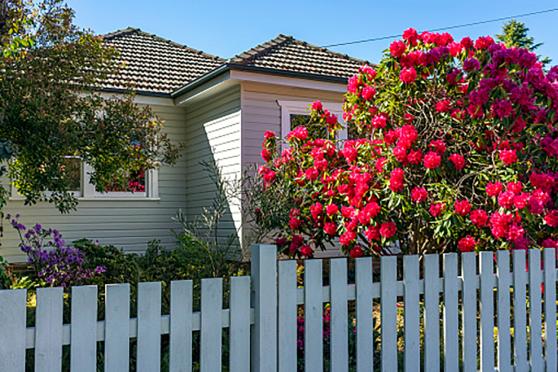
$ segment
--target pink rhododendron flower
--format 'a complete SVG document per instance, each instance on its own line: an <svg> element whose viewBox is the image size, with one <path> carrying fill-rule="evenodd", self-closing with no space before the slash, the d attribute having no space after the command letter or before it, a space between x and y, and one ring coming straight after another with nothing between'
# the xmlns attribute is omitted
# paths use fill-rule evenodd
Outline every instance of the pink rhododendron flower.
<svg viewBox="0 0 558 372"><path fill-rule="evenodd" d="M385 222L381 224L380 229L379 231L381 236L387 239L391 238L396 234L397 230L396 224L392 222Z"/></svg>
<svg viewBox="0 0 558 372"><path fill-rule="evenodd" d="M416 203L420 203L426 201L428 197L428 193L426 189L423 187L414 187L411 191L411 200Z"/></svg>
<svg viewBox="0 0 558 372"><path fill-rule="evenodd" d="M487 212L481 209L475 209L477 210L473 210L470 214L470 219L473 224L477 227L483 227L487 226L488 219L488 215Z"/></svg>
<svg viewBox="0 0 558 372"><path fill-rule="evenodd" d="M457 154L453 153L455 154L451 154L448 158L453 165L457 171L461 171L465 166L465 159L461 154Z"/></svg>
<svg viewBox="0 0 558 372"><path fill-rule="evenodd" d="M425 154L424 156L423 163L424 163L424 167L428 169L435 169L439 167L441 163L441 157L438 153L431 151Z"/></svg>
<svg viewBox="0 0 558 372"><path fill-rule="evenodd" d="M458 243L458 248L460 252L473 252L477 243L475 239L472 236L468 235L465 237L460 239Z"/></svg>
<svg viewBox="0 0 558 372"><path fill-rule="evenodd" d="M459 215L464 216L468 214L471 210L471 206L470 202L466 199L462 199L464 200L459 200L455 201L454 206L455 212Z"/></svg>
<svg viewBox="0 0 558 372"><path fill-rule="evenodd" d="M400 79L403 83L407 84L411 83L415 81L417 77L417 73L414 67L409 67L401 70L400 75Z"/></svg>

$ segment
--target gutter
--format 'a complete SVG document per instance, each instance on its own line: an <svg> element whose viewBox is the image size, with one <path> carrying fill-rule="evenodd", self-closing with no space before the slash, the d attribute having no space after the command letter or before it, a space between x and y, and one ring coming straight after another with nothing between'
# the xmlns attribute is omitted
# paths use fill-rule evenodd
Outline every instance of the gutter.
<svg viewBox="0 0 558 372"><path fill-rule="evenodd" d="M169 96L173 98L185 93L228 71L233 70L264 73L287 77L307 79L308 80L321 81L342 84L346 84L348 80L347 78L337 77L332 76L289 71L282 70L271 68L251 66L247 66L242 64L226 63L187 84L173 92Z"/></svg>
<svg viewBox="0 0 558 372"><path fill-rule="evenodd" d="M127 94L132 93L137 95L154 97L167 98L171 98L171 94L169 93L161 92L157 92L141 90L128 89L118 88L101 88L100 91L103 92L110 93Z"/></svg>

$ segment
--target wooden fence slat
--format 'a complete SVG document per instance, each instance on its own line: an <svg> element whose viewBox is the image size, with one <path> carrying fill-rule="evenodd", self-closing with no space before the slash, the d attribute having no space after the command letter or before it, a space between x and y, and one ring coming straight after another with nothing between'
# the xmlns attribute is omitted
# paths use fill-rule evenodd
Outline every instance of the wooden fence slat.
<svg viewBox="0 0 558 372"><path fill-rule="evenodd" d="M25 372L26 335L26 299L27 293L25 289L19 289L17 290L0 290L0 371Z"/></svg>
<svg viewBox="0 0 558 372"><path fill-rule="evenodd" d="M513 250L513 278L514 282L513 301L514 339L514 364L517 371L525 371L529 369L527 358L527 339L526 306L527 298L526 293L527 277L525 255L525 250Z"/></svg>
<svg viewBox="0 0 558 372"><path fill-rule="evenodd" d="M62 367L63 316L63 288L38 288L36 292L37 300L35 335L35 372L44 372L60 371Z"/></svg>
<svg viewBox="0 0 558 372"><path fill-rule="evenodd" d="M251 268L252 290L252 303L254 307L254 324L251 339L251 367L256 371L277 372L277 336L278 321L277 312L277 247L273 245L264 245L260 244L251 246Z"/></svg>
<svg viewBox="0 0 558 372"><path fill-rule="evenodd" d="M398 370L397 351L397 293L395 283L397 283L397 256L385 256L381 258L381 311L381 367L383 372L389 372Z"/></svg>
<svg viewBox="0 0 558 372"><path fill-rule="evenodd" d="M322 280L322 260L318 259L305 260L304 277L304 299L305 303L304 308L304 337L304 345L305 371L310 372L318 372L323 371L323 313L322 290L323 283Z"/></svg>
<svg viewBox="0 0 558 372"><path fill-rule="evenodd" d="M105 286L105 343L104 354L105 372L127 372L129 369L129 337L130 331L129 327L130 309L130 284L110 284Z"/></svg>
<svg viewBox="0 0 558 372"><path fill-rule="evenodd" d="M347 260L343 258L330 259L330 282L331 294L330 333L331 347L330 351L331 359L331 372L348 372L348 363L349 359L348 350L348 314L347 271Z"/></svg>
<svg viewBox="0 0 558 372"><path fill-rule="evenodd" d="M278 366L279 372L285 372L296 371L297 367L297 277L296 270L297 266L296 261L292 260L279 261L278 268L278 323L281 327L278 327Z"/></svg>
<svg viewBox="0 0 558 372"><path fill-rule="evenodd" d="M170 314L170 345L169 366L170 372L192 372L192 322L193 284L191 280L171 281Z"/></svg>
<svg viewBox="0 0 558 372"><path fill-rule="evenodd" d="M230 356L229 370L232 372L241 372L250 371L250 281L250 277L246 276L231 278L230 309L229 350Z"/></svg>
<svg viewBox="0 0 558 372"><path fill-rule="evenodd" d="M558 371L557 354L558 350L557 339L556 318L557 320L556 305L556 249L552 248L546 248L544 251L544 293L545 319L545 347L546 369L548 371Z"/></svg>
<svg viewBox="0 0 558 372"><path fill-rule="evenodd" d="M431 372L438 372L440 369L440 337L439 290L439 256L436 254L428 254L424 256L424 300L425 304L424 317L424 339L428 341L424 345L425 353L424 370Z"/></svg>
<svg viewBox="0 0 558 372"><path fill-rule="evenodd" d="M459 361L458 318L458 266L457 253L449 253L443 255L444 283L444 309L443 313L444 323L443 327L444 331L444 371L458 371Z"/></svg>
<svg viewBox="0 0 558 372"><path fill-rule="evenodd" d="M494 280L493 267L494 253L489 251L484 251L480 253L480 297L480 346L481 351L480 358L480 370L484 372L487 371L494 371L495 364L494 361L494 311L493 294L494 296L493 285Z"/></svg>
<svg viewBox="0 0 558 372"><path fill-rule="evenodd" d="M536 249L531 249L529 252L529 309L530 347L531 371L535 372L544 371L544 363L542 345L542 310L541 287L542 282L541 261L540 250Z"/></svg>
<svg viewBox="0 0 558 372"><path fill-rule="evenodd" d="M357 328L356 332L357 344L357 371L372 371L374 363L373 356L373 326L372 307L373 303L372 292L372 259L368 257L364 258L360 258L356 260L356 322Z"/></svg>
<svg viewBox="0 0 558 372"><path fill-rule="evenodd" d="M138 285L138 296L137 319L138 323L137 344L137 372L143 372L160 371L161 333L161 282L145 282Z"/></svg>
<svg viewBox="0 0 558 372"><path fill-rule="evenodd" d="M222 278L215 278L213 279L202 279L201 284L201 340L200 357L201 371L206 372L221 371L222 347L222 320L223 282Z"/></svg>
<svg viewBox="0 0 558 372"><path fill-rule="evenodd" d="M497 353L498 360L497 364L500 371L507 371L512 369L511 360L511 342L510 321L511 317L510 306L510 289L511 281L510 264L509 251L503 250L497 251L497 276L498 280L497 305L498 348Z"/></svg>
<svg viewBox="0 0 558 372"><path fill-rule="evenodd" d="M463 372L477 372L477 292L476 285L477 263L476 253L472 252L468 252L461 255L462 263L462 275L463 279L462 300L462 326L463 330L462 345Z"/></svg>
<svg viewBox="0 0 558 372"><path fill-rule="evenodd" d="M420 328L419 287L419 257L415 255L411 256L404 256L403 261L403 265L404 301L404 343L405 347L404 352L404 368L405 372L420 372Z"/></svg>
<svg viewBox="0 0 558 372"><path fill-rule="evenodd" d="M96 372L97 348L97 297L98 293L97 286L91 285L89 286L82 286L72 287L71 292L71 338L70 369L73 371L88 372Z"/></svg>

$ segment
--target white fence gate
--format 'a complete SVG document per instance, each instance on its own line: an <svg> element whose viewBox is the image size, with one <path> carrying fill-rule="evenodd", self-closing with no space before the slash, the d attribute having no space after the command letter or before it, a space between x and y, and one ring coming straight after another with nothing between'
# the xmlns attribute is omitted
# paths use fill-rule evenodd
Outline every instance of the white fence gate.
<svg viewBox="0 0 558 372"><path fill-rule="evenodd" d="M201 310L193 311L193 281L173 281L170 290L170 314L161 314L161 283L141 283L138 288L137 318L130 318L130 284L115 284L106 286L104 320L97 320L97 286L84 286L71 288L71 322L63 325L63 292L61 288L38 289L35 326L29 328L26 323L26 290L0 290L0 372L33 370L33 366L25 366L27 350L34 349L34 371L61 371L63 345L70 345L70 371L86 372L97 370L97 345L104 349L104 371L125 372L130 369L130 339L136 340L136 361L131 370L152 372L161 370L161 335L168 335L170 346L169 371L191 371L193 364L193 333L199 331L199 363L201 371L212 372L223 370L238 371L292 372L298 370L301 363L297 358L297 316L300 305L304 305L304 365L306 371L371 371L460 371L557 371L556 302L556 250L540 250L523 251L507 251L458 254L426 255L421 265L418 256L402 257L402 272L398 273L398 257L382 257L380 264L380 278L374 277L371 258L356 259L354 281L348 279L347 259L329 259L329 284L323 284L322 260L305 260L304 265L304 287L297 280L297 265L295 261L277 261L275 246L259 245L252 248L252 275L231 279L229 309L223 309L223 282L221 278L201 280ZM323 304L330 303L329 342L329 359L324 359ZM228 327L230 360L222 362L222 333ZM356 315L356 335L350 334L348 319L353 311ZM356 339L356 352L352 353L348 343L351 336ZM376 323L380 324L380 338L373 337ZM402 316L404 326L397 326ZM380 315L373 315L379 309Z"/></svg>

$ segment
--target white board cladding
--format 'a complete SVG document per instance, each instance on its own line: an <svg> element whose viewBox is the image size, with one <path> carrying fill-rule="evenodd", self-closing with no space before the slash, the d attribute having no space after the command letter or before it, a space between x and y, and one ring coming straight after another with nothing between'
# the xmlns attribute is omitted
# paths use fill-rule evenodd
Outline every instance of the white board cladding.
<svg viewBox="0 0 558 372"><path fill-rule="evenodd" d="M149 241L156 240L169 247L174 246L175 238L171 230L177 227L172 220L178 209L186 207L186 196L183 190L187 175L186 168L186 159L183 155L173 167L162 167L158 172L159 198L139 198L131 200L80 200L77 210L68 214L60 214L53 205L42 203L27 207L22 200L10 200L3 212L13 214L19 213L24 224L31 226L36 223L40 223L44 226L58 229L63 235L65 240L69 242L77 239L86 238L116 245L128 251L141 252L145 250ZM151 105L152 109L165 122L165 130L175 142L186 142L185 113L184 109L169 105ZM0 254L12 261L22 261L24 258L17 247L19 240L16 233L8 224L4 222L4 232L1 239Z"/></svg>
<svg viewBox="0 0 558 372"><path fill-rule="evenodd" d="M241 120L240 101L240 86L236 85L186 107L186 143L185 150L186 166L185 171L187 176L185 182L186 204L185 214L188 219L193 220L199 217L203 210L211 205L216 195L216 187L205 167L200 163L205 162L214 162L221 172L223 177L232 183L240 180L241 174L240 160L241 150L240 124ZM241 217L241 211L239 199L234 197L229 199L226 213L218 229L218 238L224 242L232 236L240 237ZM239 237L235 244L241 244Z"/></svg>
<svg viewBox="0 0 558 372"><path fill-rule="evenodd" d="M243 171L252 169L263 162L261 158L261 145L266 131L272 131L280 136L282 132L281 122L282 115L280 102L291 102L299 101L309 104L317 99L323 102L343 103L343 94L339 92L333 92L321 90L299 88L268 84L242 82L242 152L241 161ZM251 240L249 228L245 228L243 239L248 242ZM337 255L337 248L333 248L331 252L323 252L328 256Z"/></svg>

